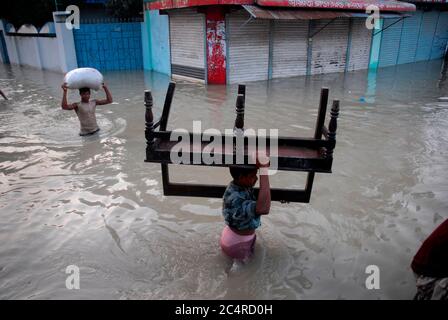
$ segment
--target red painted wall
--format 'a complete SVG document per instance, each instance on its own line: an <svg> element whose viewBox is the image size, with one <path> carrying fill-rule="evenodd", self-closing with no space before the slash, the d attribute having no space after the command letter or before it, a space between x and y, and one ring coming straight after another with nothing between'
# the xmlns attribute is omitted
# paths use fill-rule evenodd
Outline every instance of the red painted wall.
<svg viewBox="0 0 448 320"><path fill-rule="evenodd" d="M225 12L223 7L208 7L205 12L206 16L206 41L207 63L207 84L226 84L226 54L225 31Z"/></svg>

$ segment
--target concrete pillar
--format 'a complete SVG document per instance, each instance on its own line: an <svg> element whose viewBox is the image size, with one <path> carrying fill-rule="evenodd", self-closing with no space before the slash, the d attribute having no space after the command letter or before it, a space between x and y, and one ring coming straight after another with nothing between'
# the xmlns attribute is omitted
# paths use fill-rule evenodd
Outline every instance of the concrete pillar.
<svg viewBox="0 0 448 320"><path fill-rule="evenodd" d="M378 68L379 59L381 44L382 35L382 31L384 19L379 19L379 22L372 31L373 31L372 38L370 55L369 68L370 70L374 70Z"/></svg>
<svg viewBox="0 0 448 320"><path fill-rule="evenodd" d="M152 63L149 67L148 63L146 68L150 67L154 71L168 75L171 75L171 56L170 49L169 26L169 20L167 15L161 15L159 10L146 10L146 21L149 42L148 47L150 51L150 58L145 58Z"/></svg>
<svg viewBox="0 0 448 320"><path fill-rule="evenodd" d="M11 64L20 64L20 61L15 40L15 37L7 36L6 33L10 30L6 30L6 22L2 20L0 24L0 27L3 31L4 36L7 49L9 58ZM11 31L15 31L15 29Z"/></svg>
<svg viewBox="0 0 448 320"><path fill-rule="evenodd" d="M65 73L78 67L77 62L75 46L73 34L73 30L67 28L65 24L66 19L71 13L64 11L60 11L56 12L53 12L53 18L55 25L55 29L57 37L59 56L61 64L61 70Z"/></svg>
<svg viewBox="0 0 448 320"><path fill-rule="evenodd" d="M5 64L8 63L9 63L9 56L7 51L6 43L4 40L4 35L5 33L3 25L3 22L0 18L0 58L0 62Z"/></svg>
<svg viewBox="0 0 448 320"><path fill-rule="evenodd" d="M152 70L152 57L151 50L152 52L151 45L151 31L150 18L150 14L149 10L145 10L144 13L144 21L142 24L142 39L143 61L143 68L146 70Z"/></svg>

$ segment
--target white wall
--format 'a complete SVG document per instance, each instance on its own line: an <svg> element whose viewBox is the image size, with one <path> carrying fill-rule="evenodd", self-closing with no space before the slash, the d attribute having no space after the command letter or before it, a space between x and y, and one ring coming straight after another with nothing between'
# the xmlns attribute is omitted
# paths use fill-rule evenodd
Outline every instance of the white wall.
<svg viewBox="0 0 448 320"><path fill-rule="evenodd" d="M61 71L65 73L78 67L76 54L73 34L73 31L68 29L65 25L65 20L68 15L66 12L53 12L54 26L57 37L58 47L58 52L60 60Z"/></svg>
<svg viewBox="0 0 448 320"><path fill-rule="evenodd" d="M38 40L39 54L41 59L42 69L44 69L58 72L62 72L62 70L59 55L57 39L55 38L40 37Z"/></svg>
<svg viewBox="0 0 448 320"><path fill-rule="evenodd" d="M29 66L37 68L41 68L42 66L40 60L40 56L37 37L26 37L16 36L15 39L17 46L18 55L19 55L20 64L25 66Z"/></svg>
<svg viewBox="0 0 448 320"><path fill-rule="evenodd" d="M16 44L15 37L10 37L5 35L5 42L7 47L9 59L11 64L20 64L19 56L17 50Z"/></svg>
<svg viewBox="0 0 448 320"><path fill-rule="evenodd" d="M41 28L40 34L52 34L56 33L56 37L39 36L35 27L31 25L25 25L19 28L18 33L32 34L36 32L36 36L7 36L5 28L8 28L11 33L17 32L13 27L9 29L5 22L0 20L0 30L3 30L4 35L9 57L11 64L16 64L65 73L77 67L77 62L72 30L65 29L64 21L65 12L62 12L62 18L57 21L48 23Z"/></svg>

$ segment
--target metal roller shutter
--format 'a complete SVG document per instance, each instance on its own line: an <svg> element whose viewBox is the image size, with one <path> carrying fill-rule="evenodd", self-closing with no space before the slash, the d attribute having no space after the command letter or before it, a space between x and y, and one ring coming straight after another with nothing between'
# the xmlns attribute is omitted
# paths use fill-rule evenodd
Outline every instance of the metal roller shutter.
<svg viewBox="0 0 448 320"><path fill-rule="evenodd" d="M404 19L402 29L401 35L400 46L397 64L401 64L410 63L415 61L416 54L418 42L418 37L421 23L422 15L421 11L416 11L413 16Z"/></svg>
<svg viewBox="0 0 448 320"><path fill-rule="evenodd" d="M379 61L379 67L383 67L392 66L397 64L399 51L399 47L401 36L403 21L395 23L397 19L385 19L383 29L388 28L382 32L382 36L380 52ZM394 23L396 24L392 25Z"/></svg>
<svg viewBox="0 0 448 320"><path fill-rule="evenodd" d="M171 60L172 74L176 74L201 79L205 79L205 16L192 10L180 10L169 13L170 36Z"/></svg>
<svg viewBox="0 0 448 320"><path fill-rule="evenodd" d="M269 49L269 21L265 20L249 20L250 14L240 11L235 13L231 13L227 15L228 63L228 78L229 83L234 83L247 81L262 80L268 79Z"/></svg>
<svg viewBox="0 0 448 320"><path fill-rule="evenodd" d="M350 71L364 69L368 69L369 65L370 51L372 34L372 30L368 29L365 24L365 19L353 19L352 22L350 49L349 62L347 70Z"/></svg>
<svg viewBox="0 0 448 320"><path fill-rule="evenodd" d="M306 75L307 69L307 43L309 22L304 20L299 20L297 21L275 21L273 32L273 41L272 74L273 78Z"/></svg>
<svg viewBox="0 0 448 320"><path fill-rule="evenodd" d="M316 74L336 72L345 72L349 24L349 20L345 18L343 19L337 19L328 24L332 20L319 20L313 23L312 34L327 25L327 26L313 37L312 49L311 74Z"/></svg>
<svg viewBox="0 0 448 320"><path fill-rule="evenodd" d="M434 35L437 23L439 13L436 11L431 11L422 13L422 18L419 36L418 45L416 53L415 61L420 61L429 60L431 56L431 52L433 40Z"/></svg>
<svg viewBox="0 0 448 320"><path fill-rule="evenodd" d="M448 12L440 12L438 22L437 20L437 25L432 47L431 55L431 59L435 59L443 57L448 38Z"/></svg>

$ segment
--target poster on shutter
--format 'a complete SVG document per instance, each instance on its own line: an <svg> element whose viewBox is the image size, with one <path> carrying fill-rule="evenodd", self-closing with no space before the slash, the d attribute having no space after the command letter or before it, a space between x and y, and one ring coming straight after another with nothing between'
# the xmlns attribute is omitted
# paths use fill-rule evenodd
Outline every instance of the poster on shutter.
<svg viewBox="0 0 448 320"><path fill-rule="evenodd" d="M207 14L207 18L206 23L207 27L206 31L207 47L207 72L208 76L207 79L209 84L226 84L226 54L225 31L225 25L224 16L219 15Z"/></svg>

